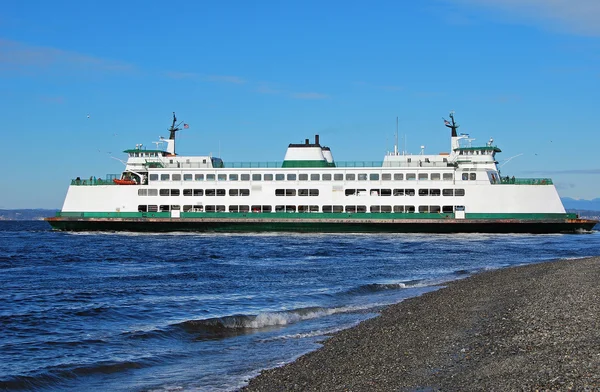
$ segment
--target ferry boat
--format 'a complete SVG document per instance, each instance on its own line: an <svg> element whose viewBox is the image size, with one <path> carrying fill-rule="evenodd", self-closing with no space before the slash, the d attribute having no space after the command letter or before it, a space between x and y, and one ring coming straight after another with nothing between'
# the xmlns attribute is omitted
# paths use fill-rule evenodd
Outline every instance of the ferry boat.
<svg viewBox="0 0 600 392"><path fill-rule="evenodd" d="M128 156L125 169L120 175L109 175L104 179L78 177L71 182L61 211L46 220L56 230L85 231L134 231L263 232L270 231L307 232L416 232L439 233L473 232L500 233L549 233L590 231L597 222L566 213L552 180L548 178L518 178L501 175L496 157L501 151L492 141L475 147L468 135L458 134L453 112L444 123L451 131L450 152L433 155L400 153L397 146L379 162L336 162L329 147L322 146L319 137L301 144L289 144L283 162L228 163L214 156L181 156L176 153L175 138L180 125L174 114L169 139L162 138L155 149L147 149L141 145L124 151Z"/></svg>

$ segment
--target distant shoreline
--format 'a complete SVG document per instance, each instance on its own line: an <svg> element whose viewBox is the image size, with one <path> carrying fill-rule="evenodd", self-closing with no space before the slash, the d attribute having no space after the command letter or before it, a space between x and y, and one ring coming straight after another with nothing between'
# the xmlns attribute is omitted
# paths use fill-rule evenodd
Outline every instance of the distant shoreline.
<svg viewBox="0 0 600 392"><path fill-rule="evenodd" d="M581 259L555 261L489 271L447 284L445 288L387 307L380 316L363 322L356 327L336 333L318 349L285 366L265 371L251 381L244 391L427 390L461 391L468 390L596 390L600 388L600 300L600 256Z"/></svg>
<svg viewBox="0 0 600 392"><path fill-rule="evenodd" d="M60 210L58 209L0 209L0 221L32 221L43 220L43 218L53 216Z"/></svg>

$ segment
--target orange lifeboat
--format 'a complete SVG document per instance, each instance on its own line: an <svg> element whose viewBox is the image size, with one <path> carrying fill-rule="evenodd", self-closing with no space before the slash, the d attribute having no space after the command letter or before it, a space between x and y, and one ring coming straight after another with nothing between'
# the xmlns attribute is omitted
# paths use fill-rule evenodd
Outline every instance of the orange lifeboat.
<svg viewBox="0 0 600 392"><path fill-rule="evenodd" d="M118 185L137 185L137 183L136 182L132 180L122 179L113 179L113 182Z"/></svg>

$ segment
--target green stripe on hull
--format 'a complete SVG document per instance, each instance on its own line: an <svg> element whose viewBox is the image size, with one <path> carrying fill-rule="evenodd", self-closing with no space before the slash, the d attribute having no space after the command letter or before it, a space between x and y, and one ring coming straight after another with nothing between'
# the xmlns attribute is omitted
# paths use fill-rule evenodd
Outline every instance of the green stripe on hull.
<svg viewBox="0 0 600 392"><path fill-rule="evenodd" d="M568 214L564 213L466 213L465 215L466 219L511 219L528 220L551 219L565 219L569 218Z"/></svg>
<svg viewBox="0 0 600 392"><path fill-rule="evenodd" d="M283 212L261 213L199 212L181 212L181 219L193 218L256 219L287 219L304 220L327 219L358 219L367 220L380 219L384 220L405 219L455 219L455 213L289 213ZM515 220L551 220L576 219L576 214L552 213L466 213L466 220ZM171 218L171 212L60 212L55 215L61 217L86 218Z"/></svg>

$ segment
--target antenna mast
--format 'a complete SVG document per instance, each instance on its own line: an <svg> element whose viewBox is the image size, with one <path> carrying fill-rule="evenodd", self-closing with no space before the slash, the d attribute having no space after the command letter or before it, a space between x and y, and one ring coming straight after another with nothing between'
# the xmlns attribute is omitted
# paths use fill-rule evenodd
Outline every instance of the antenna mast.
<svg viewBox="0 0 600 392"><path fill-rule="evenodd" d="M394 155L398 155L398 117L397 115L396 122L396 127L395 142L394 151Z"/></svg>
<svg viewBox="0 0 600 392"><path fill-rule="evenodd" d="M173 112L173 120L171 128L169 129L170 133L169 139L171 140L175 140L175 133L180 130L178 127L179 123L177 126L175 124L177 120L176 117L175 112Z"/></svg>
<svg viewBox="0 0 600 392"><path fill-rule="evenodd" d="M449 115L451 120L451 123L444 119L444 123L446 127L451 128L452 132L452 137L457 137L457 129L459 126L459 125L455 123L454 115L454 111L451 111Z"/></svg>

